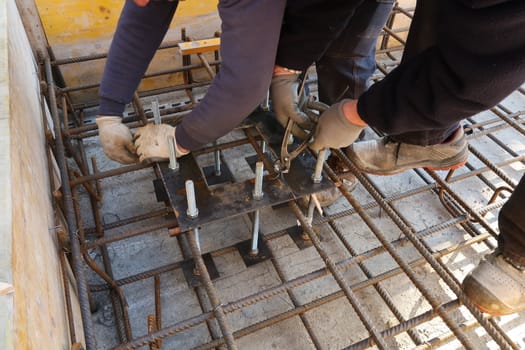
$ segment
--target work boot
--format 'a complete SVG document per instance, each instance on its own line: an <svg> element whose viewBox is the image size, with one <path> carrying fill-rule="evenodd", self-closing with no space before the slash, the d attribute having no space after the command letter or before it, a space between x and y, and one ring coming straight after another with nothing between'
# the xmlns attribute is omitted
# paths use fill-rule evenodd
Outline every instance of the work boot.
<svg viewBox="0 0 525 350"><path fill-rule="evenodd" d="M525 310L525 266L519 266L503 256L498 250L482 258L478 266L467 275L463 282L463 290L467 297L470 298L480 311L497 316L511 314Z"/></svg>
<svg viewBox="0 0 525 350"><path fill-rule="evenodd" d="M459 168L467 162L468 156L468 145L462 128L460 127L451 135L447 141L439 144L425 146L396 142L387 136L380 139L361 142L357 142L348 147L346 152L348 156L362 172L379 175L390 175L399 173L414 168L425 168L433 170L449 170Z"/></svg>

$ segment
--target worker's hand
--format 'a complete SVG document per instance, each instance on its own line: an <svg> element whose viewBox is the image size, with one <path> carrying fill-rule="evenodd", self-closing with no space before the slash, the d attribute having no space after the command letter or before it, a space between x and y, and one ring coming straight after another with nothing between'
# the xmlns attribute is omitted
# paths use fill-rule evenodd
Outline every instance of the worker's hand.
<svg viewBox="0 0 525 350"><path fill-rule="evenodd" d="M98 127L100 142L107 157L122 164L129 164L138 162L138 158L136 154L135 146L133 145L131 132L128 127L123 124L121 117L113 116L96 116L96 123Z"/></svg>
<svg viewBox="0 0 525 350"><path fill-rule="evenodd" d="M299 105L299 98L298 93L299 79L298 81L299 74L295 73L286 73L273 76L270 89L270 93L272 102L273 110L278 121L285 128L289 119L292 119L295 123L292 134L302 139L306 138L308 134L305 130L311 131L315 125L305 113L300 110Z"/></svg>
<svg viewBox="0 0 525 350"><path fill-rule="evenodd" d="M359 116L357 112L357 100L345 99L333 105L321 114L314 135L314 140L310 146L311 149L317 151L327 147L332 148L339 148L346 147L353 143L359 136L361 132L367 125Z"/></svg>
<svg viewBox="0 0 525 350"><path fill-rule="evenodd" d="M161 124L155 125L150 123L145 126L137 129L135 132L135 145L141 162L160 161L169 159L169 143L168 138L175 137L175 130L176 128L166 124ZM176 157L180 157L189 153L189 151L183 149L175 142Z"/></svg>

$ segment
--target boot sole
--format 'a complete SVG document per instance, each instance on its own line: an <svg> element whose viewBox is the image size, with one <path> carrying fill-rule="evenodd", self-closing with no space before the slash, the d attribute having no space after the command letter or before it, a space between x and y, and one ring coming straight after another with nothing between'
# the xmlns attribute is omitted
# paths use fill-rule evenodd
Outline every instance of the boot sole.
<svg viewBox="0 0 525 350"><path fill-rule="evenodd" d="M503 316L522 311L516 308L509 307L499 301L497 297L495 296L474 278L469 273L462 283L462 289L466 296L477 309L484 313L494 316ZM496 306L491 308L482 306L480 301L483 301L487 305L492 305Z"/></svg>
<svg viewBox="0 0 525 350"><path fill-rule="evenodd" d="M513 313L501 313L495 312L491 310L486 309L479 305L475 303L473 303L474 305L480 312L488 314L492 316L505 316L511 314Z"/></svg>
<svg viewBox="0 0 525 350"><path fill-rule="evenodd" d="M425 169L432 170L455 170L463 166L467 163L467 160L466 160L462 162L451 166L441 167L424 167Z"/></svg>
<svg viewBox="0 0 525 350"><path fill-rule="evenodd" d="M364 170L359 167L358 168L361 172L373 175L380 176L387 176L399 174L407 171L415 169L420 168L436 171L456 170L457 169L463 166L467 163L467 160L461 162L454 165L448 166L437 167L427 166L417 166L405 168L402 169L397 171L387 172L382 173Z"/></svg>

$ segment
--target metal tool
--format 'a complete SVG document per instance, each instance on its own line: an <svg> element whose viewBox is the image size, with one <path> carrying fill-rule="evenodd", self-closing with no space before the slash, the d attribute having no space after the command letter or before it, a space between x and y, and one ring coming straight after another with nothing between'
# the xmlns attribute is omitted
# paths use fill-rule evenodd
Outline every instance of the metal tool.
<svg viewBox="0 0 525 350"><path fill-rule="evenodd" d="M281 173L288 173L289 169L290 169L291 161L304 152L313 138L313 132L311 132L307 138L298 146L292 151L289 151L288 147L292 129L294 125L294 121L291 119L289 119L287 124L281 145L280 158L274 162L274 171Z"/></svg>
<svg viewBox="0 0 525 350"><path fill-rule="evenodd" d="M288 173L290 167L291 161L297 157L303 152L304 152L313 139L315 127L312 130L308 135L308 137L301 142L293 151L289 151L289 142L295 124L293 120L289 118L281 144L280 157L274 164L275 171L281 173ZM316 126L320 115L314 112L315 111L322 113L329 108L328 105L318 101L315 101L311 98L307 98L304 94L304 83L306 77L301 85L299 93L301 97L299 104L301 110L306 113Z"/></svg>
<svg viewBox="0 0 525 350"><path fill-rule="evenodd" d="M292 130L295 124L293 120L289 119L286 126L281 145L280 154L280 159L276 160L274 164L274 170L279 173L289 173L291 161L304 151L313 137L313 133L310 133L307 139L304 140L296 149L291 152L290 153L288 149L290 138L292 135ZM306 74L302 80L299 88L298 95L300 97L299 104L300 108L305 105L305 101L306 97L304 91L306 79Z"/></svg>

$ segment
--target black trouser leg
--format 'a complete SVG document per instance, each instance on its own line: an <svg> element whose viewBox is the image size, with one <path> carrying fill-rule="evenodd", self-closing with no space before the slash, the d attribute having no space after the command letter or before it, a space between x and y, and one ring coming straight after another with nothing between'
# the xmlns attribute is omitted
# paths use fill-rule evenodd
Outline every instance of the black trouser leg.
<svg viewBox="0 0 525 350"><path fill-rule="evenodd" d="M498 221L500 230L499 241L499 246L502 250L504 254L520 265L525 266L525 176L524 174L511 196L502 208L499 214Z"/></svg>
<svg viewBox="0 0 525 350"><path fill-rule="evenodd" d="M440 8L440 0L418 0L416 6L414 17L411 24L409 33L403 54L402 60L407 60L435 44L436 40L436 35L438 15ZM444 141L458 128L459 124L456 122L444 128L405 133L394 135L390 135L392 139L398 142L421 145L425 146L429 145L438 144Z"/></svg>

